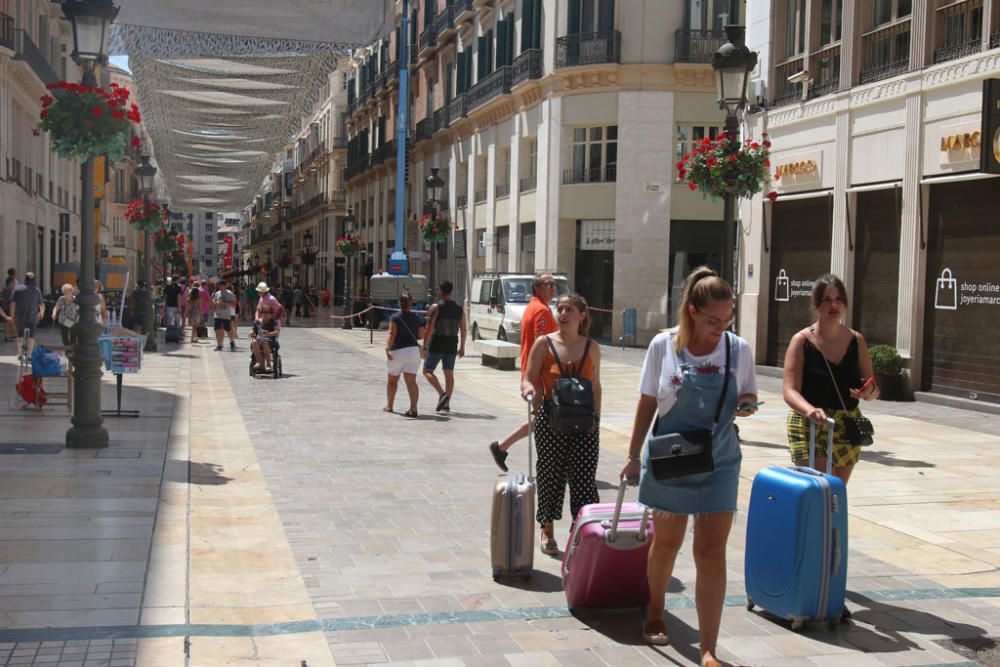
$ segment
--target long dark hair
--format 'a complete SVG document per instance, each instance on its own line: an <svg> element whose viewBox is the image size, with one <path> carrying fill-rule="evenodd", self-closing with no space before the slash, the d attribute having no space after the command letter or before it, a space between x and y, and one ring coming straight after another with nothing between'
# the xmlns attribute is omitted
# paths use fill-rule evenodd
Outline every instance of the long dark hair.
<svg viewBox="0 0 1000 667"><path fill-rule="evenodd" d="M822 303L825 292L828 287L833 286L839 291L841 299L845 308L848 308L848 297L845 285L839 277L831 273L825 273L817 278L814 283L811 295L811 300L813 308L818 310Z"/></svg>

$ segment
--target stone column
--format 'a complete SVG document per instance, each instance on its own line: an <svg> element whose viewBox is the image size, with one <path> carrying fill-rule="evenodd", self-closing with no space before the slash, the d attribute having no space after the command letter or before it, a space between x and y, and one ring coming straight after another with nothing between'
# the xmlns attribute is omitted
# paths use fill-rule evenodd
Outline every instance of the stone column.
<svg viewBox="0 0 1000 667"><path fill-rule="evenodd" d="M503 270L496 267L497 258L495 209L496 203L496 146L498 138L495 127L484 133L483 138L487 141L486 152L486 212L485 229L487 237L491 239L486 248L485 265L487 271Z"/></svg>
<svg viewBox="0 0 1000 667"><path fill-rule="evenodd" d="M508 265L500 269L512 272L517 272L521 247L520 242L520 157L522 114L514 114L510 140L511 152L509 181L510 187L508 226L509 233L508 248Z"/></svg>
<svg viewBox="0 0 1000 667"><path fill-rule="evenodd" d="M834 172L834 182L831 251L831 271L843 279L849 291L852 291L853 275L853 250L848 246L847 213L847 189L850 185L850 113L843 101L843 108L838 111L835 120L836 141L835 160L833 165L823 165L824 170L832 168Z"/></svg>
<svg viewBox="0 0 1000 667"><path fill-rule="evenodd" d="M540 111L541 118L538 135L538 187L536 192L535 239L535 269L553 270L557 269L558 257L559 198L561 184L562 142L561 107L562 97L546 99L542 104Z"/></svg>

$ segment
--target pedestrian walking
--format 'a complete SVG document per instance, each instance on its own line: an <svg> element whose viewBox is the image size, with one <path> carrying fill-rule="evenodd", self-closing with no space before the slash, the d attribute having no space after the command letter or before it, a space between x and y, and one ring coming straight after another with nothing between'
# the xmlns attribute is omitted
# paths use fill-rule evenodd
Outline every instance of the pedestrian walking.
<svg viewBox="0 0 1000 667"><path fill-rule="evenodd" d="M454 369L456 358L464 357L467 329L464 309L452 299L453 285L450 281L446 280L439 285L438 292L439 301L428 310L428 320L423 343L424 358L423 375L439 395L436 411L450 411L450 400L454 391ZM445 382L444 389L436 376L435 371L439 362L442 366Z"/></svg>
<svg viewBox="0 0 1000 667"><path fill-rule="evenodd" d="M77 322L79 314L78 305L75 299L75 288L68 282L61 287L61 296L56 300L52 316L59 328L62 342L64 346L71 346L74 342L73 327Z"/></svg>
<svg viewBox="0 0 1000 667"><path fill-rule="evenodd" d="M859 423L871 424L861 415L859 400L873 400L879 396L879 388L874 380L872 362L867 344L862 334L844 325L842 319L848 308L847 292L840 278L832 274L824 274L815 281L811 296L811 304L816 320L793 336L786 351L783 375L783 397L790 409L787 418L787 433L792 459L797 466L808 466L809 421L816 424L816 441L826 441L828 434L827 418L834 419L833 474L847 483L856 464L860 459L862 439L857 431ZM826 456L816 455L815 465L817 470L826 471Z"/></svg>
<svg viewBox="0 0 1000 667"><path fill-rule="evenodd" d="M214 307L212 300L212 296L215 291L211 282L207 279L202 281L199 286L199 291L202 319L203 335L207 336L207 328L212 325L212 315Z"/></svg>
<svg viewBox="0 0 1000 667"><path fill-rule="evenodd" d="M320 293L324 315L329 315L330 304L331 300L331 294L328 288L324 287Z"/></svg>
<svg viewBox="0 0 1000 667"><path fill-rule="evenodd" d="M420 316L412 312L412 296L407 290L399 295L400 311L390 316L388 336L386 342L387 372L387 402L383 410L392 413L400 376L402 373L410 401L409 409L403 414L408 417L417 417L419 390L416 380L416 375L420 368L422 355L421 341L424 333L424 324Z"/></svg>
<svg viewBox="0 0 1000 667"><path fill-rule="evenodd" d="M15 330L15 325L13 317L9 317L12 311L11 304L13 293L20 283L17 278L17 273L15 268L9 268L6 276L2 299L2 307L7 315L5 322L5 343L15 339L18 334Z"/></svg>
<svg viewBox="0 0 1000 667"><path fill-rule="evenodd" d="M203 324L203 319L201 301L201 291L197 282L193 282L188 294L188 298L186 306L186 318L188 323L191 327L191 343L198 343L198 330Z"/></svg>
<svg viewBox="0 0 1000 667"><path fill-rule="evenodd" d="M168 276L166 279L166 284L164 288L164 299L166 315L166 326L181 326L180 306L183 289L179 283L176 276L172 277Z"/></svg>
<svg viewBox="0 0 1000 667"><path fill-rule="evenodd" d="M228 332L230 339L230 351L236 351L235 340L231 325L234 314L234 306L237 298L224 282L220 282L217 290L212 296L212 302L214 306L214 328L217 345L215 350L220 352L223 348L223 340Z"/></svg>
<svg viewBox="0 0 1000 667"><path fill-rule="evenodd" d="M697 268L686 279L678 312L679 326L654 337L647 351L639 386L640 393L627 460L620 477L625 482L640 478L639 502L653 511L654 535L648 561L650 601L641 634L645 642L662 646L668 642L663 603L678 551L683 543L689 515L694 515L694 560L697 573L696 600L702 667L722 665L715 656L726 587L726 546L737 502L741 452L733 421L734 416L748 416L756 412L757 388L752 352L747 342L726 330L732 325L733 293L729 284L708 267ZM708 456L702 472L666 478L659 466L675 464L677 460L663 460L643 444L655 414L660 414L651 442L681 438L696 438Z"/></svg>
<svg viewBox="0 0 1000 667"><path fill-rule="evenodd" d="M599 454L599 423L602 395L600 377L601 348L597 342L589 338L590 316L586 300L574 292L561 297L557 303L557 332L536 338L529 354L527 368L521 380L521 396L532 401L536 411L534 430L538 458L536 476L538 504L536 518L541 528L541 551L548 555L558 554L559 547L554 535L554 522L561 519L565 487L569 485L571 515L575 518L584 505L600 502L596 482L596 476ZM554 401L554 393L557 381L568 376L589 381L592 394L592 428L570 433L560 424Z"/></svg>
<svg viewBox="0 0 1000 667"><path fill-rule="evenodd" d="M290 286L285 286L282 290L280 297L282 306L286 320L285 322L286 326L291 326L292 312L295 306L295 294Z"/></svg>
<svg viewBox="0 0 1000 667"><path fill-rule="evenodd" d="M45 309L44 300L42 293L35 283L35 274L27 271L24 275L25 282L14 289L11 301L11 317L15 322L17 341L18 359L30 359L33 350L36 331L39 320L43 317ZM27 334L27 340L23 339Z"/></svg>
<svg viewBox="0 0 1000 667"><path fill-rule="evenodd" d="M108 316L107 304L104 294L103 283L99 280L95 280L95 292L98 297L98 303L95 307L97 314L97 320L102 326L107 322Z"/></svg>
<svg viewBox="0 0 1000 667"><path fill-rule="evenodd" d="M234 301L230 310L230 332L231 341L238 339L238 326L241 316L242 309L244 308L244 304L241 304L239 295L237 291L238 287L230 281L227 285L228 290L234 295ZM235 345L233 342L230 349L235 350Z"/></svg>
<svg viewBox="0 0 1000 667"><path fill-rule="evenodd" d="M555 332L557 327L549 305L558 292L558 288L554 278L550 273L533 277L533 297L525 309L521 322L520 333L521 354L520 363L522 379L526 370L529 354L537 338ZM507 452L512 445L528 435L530 428L530 422L526 421L502 439L489 443L489 450L496 464L502 471L507 472L506 460Z"/></svg>

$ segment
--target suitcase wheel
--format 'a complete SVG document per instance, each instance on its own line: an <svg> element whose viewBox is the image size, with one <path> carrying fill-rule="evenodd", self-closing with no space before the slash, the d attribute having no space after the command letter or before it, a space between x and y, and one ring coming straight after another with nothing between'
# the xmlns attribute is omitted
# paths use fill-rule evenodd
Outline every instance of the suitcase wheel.
<svg viewBox="0 0 1000 667"><path fill-rule="evenodd" d="M753 611L755 607L755 604L752 599L748 597L747 600L746 607L747 611Z"/></svg>
<svg viewBox="0 0 1000 667"><path fill-rule="evenodd" d="M802 629L805 625L804 621L800 620L793 620L791 623L791 630L796 632Z"/></svg>

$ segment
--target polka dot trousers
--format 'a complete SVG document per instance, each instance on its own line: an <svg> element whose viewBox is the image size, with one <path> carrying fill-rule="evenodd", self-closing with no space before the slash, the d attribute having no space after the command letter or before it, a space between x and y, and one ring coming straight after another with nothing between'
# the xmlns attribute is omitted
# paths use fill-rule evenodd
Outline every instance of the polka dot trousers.
<svg viewBox="0 0 1000 667"><path fill-rule="evenodd" d="M536 518L540 526L561 519L565 488L568 481L570 492L570 507L573 519L584 505L600 502L596 481L596 473L599 455L599 428L585 435L567 435L556 433L552 430L548 405L543 405L537 416L534 429L538 457L536 477L538 506Z"/></svg>

